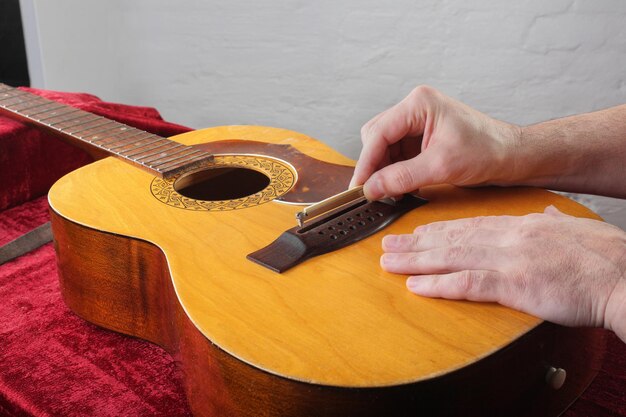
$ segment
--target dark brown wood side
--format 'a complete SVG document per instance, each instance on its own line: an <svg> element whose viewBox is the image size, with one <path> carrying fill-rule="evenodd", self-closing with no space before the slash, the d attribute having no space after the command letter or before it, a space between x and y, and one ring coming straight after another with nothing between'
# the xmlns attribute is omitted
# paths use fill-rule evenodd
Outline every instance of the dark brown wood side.
<svg viewBox="0 0 626 417"><path fill-rule="evenodd" d="M422 382L391 387L361 389L332 387L303 383L267 373L243 362L223 351L200 333L186 316L175 295L163 253L153 244L80 226L52 212L52 221L63 297L70 308L84 319L110 329L147 340L162 346L180 363L185 379L187 398L195 416L243 417L284 416L296 417L319 416L556 416L576 398L591 381L600 366L604 349L603 332L593 329L572 329L545 323L502 350L470 366L444 376ZM565 386L557 392L548 387L544 380L548 365L567 369L568 376Z"/></svg>

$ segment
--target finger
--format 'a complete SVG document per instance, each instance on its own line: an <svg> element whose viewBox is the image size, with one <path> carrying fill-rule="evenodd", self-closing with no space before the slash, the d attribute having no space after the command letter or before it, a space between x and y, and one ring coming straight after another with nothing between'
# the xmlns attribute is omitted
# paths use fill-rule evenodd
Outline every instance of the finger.
<svg viewBox="0 0 626 417"><path fill-rule="evenodd" d="M355 168L353 179L355 185L363 184L375 171L379 164L381 158L388 146L397 142L406 136L418 136L422 134L424 129L425 123L421 115L426 113L423 108L416 108L416 103L420 103L420 101L405 99L366 124L362 130L362 135L363 147L358 161Z"/></svg>
<svg viewBox="0 0 626 417"><path fill-rule="evenodd" d="M382 248L385 252L392 253L399 253L418 252L443 247L457 245L464 245L487 246L501 247L507 245L511 241L510 231L498 228L451 228L446 230L422 233L418 233L399 235L388 235L383 238L382 243Z"/></svg>
<svg viewBox="0 0 626 417"><path fill-rule="evenodd" d="M508 229L517 225L523 221L523 216L518 216L502 215L500 216L482 216L443 221L435 222L419 226L414 229L414 233L426 233L458 229L472 229L483 228L504 229Z"/></svg>
<svg viewBox="0 0 626 417"><path fill-rule="evenodd" d="M505 281L499 272L480 270L465 270L443 275L433 275L413 276L408 278L406 284L409 291L421 296L441 298L458 300L463 299L474 301L489 302L500 302L507 290Z"/></svg>
<svg viewBox="0 0 626 417"><path fill-rule="evenodd" d="M363 146L369 138L368 134L367 133L378 121L378 120L382 118L385 114L394 109L395 105L386 110L382 112L381 112L364 124L361 129L361 139Z"/></svg>
<svg viewBox="0 0 626 417"><path fill-rule="evenodd" d="M381 257L380 262L383 269L389 272L403 274L437 274L453 272L464 270L498 270L502 265L504 257L504 252L501 248L480 246L459 245L433 249L419 252L399 253L384 253Z"/></svg>
<svg viewBox="0 0 626 417"><path fill-rule="evenodd" d="M432 151L433 148L427 148L424 152L409 160L401 161L387 166L374 173L364 184L364 192L366 197L371 200L376 200L384 198L397 196L414 191L423 186L433 184L445 182L445 177L441 175L445 171L437 167L439 159L436 150Z"/></svg>

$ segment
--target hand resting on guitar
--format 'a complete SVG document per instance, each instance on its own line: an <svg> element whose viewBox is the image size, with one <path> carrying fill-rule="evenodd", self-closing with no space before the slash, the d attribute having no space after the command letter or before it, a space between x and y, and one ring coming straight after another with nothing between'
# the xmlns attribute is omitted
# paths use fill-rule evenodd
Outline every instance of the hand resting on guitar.
<svg viewBox="0 0 626 417"><path fill-rule="evenodd" d="M496 302L560 324L572 326L599 326L612 330L626 342L626 232L616 227L594 220L571 217L547 206L545 212L523 216L493 216L438 222L416 228L412 235L387 235L383 240L382 268L390 272L408 274L407 288L421 296ZM350 185L363 185L369 200L398 195L431 185L447 183L459 186L497 185L504 186L530 185L564 191L589 193L626 198L626 182L623 171L626 154L626 105L587 114L521 127L493 119L428 87L418 87L401 102L372 119L362 129L363 148Z"/></svg>

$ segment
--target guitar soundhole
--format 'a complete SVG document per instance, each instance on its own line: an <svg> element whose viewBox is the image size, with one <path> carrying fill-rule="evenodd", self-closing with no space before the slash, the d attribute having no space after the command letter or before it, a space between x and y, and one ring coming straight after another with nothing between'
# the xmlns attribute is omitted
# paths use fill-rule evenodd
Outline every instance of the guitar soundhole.
<svg viewBox="0 0 626 417"><path fill-rule="evenodd" d="M249 196L259 192L265 188L270 184L270 178L261 172L251 169L235 167L217 167L209 169L195 172L183 175L174 182L174 189L183 196L198 200L213 201L233 200Z"/></svg>

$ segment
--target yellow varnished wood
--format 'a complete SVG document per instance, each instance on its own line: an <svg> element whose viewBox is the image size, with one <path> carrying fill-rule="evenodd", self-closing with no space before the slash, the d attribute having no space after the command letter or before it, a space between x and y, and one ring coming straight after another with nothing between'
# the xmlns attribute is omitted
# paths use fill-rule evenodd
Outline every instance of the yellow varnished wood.
<svg viewBox="0 0 626 417"><path fill-rule="evenodd" d="M462 189L446 186L424 189L423 193L431 202L405 216L382 232L347 248L312 259L280 275L246 260L246 255L265 246L294 224L294 214L302 208L273 202L252 208L223 212L192 211L173 208L158 201L150 193L151 176L110 157L65 176L50 191L49 198L52 208L63 217L85 226L151 242L160 247L165 254L179 301L193 323L212 342L235 357L274 374L307 382L347 387L386 386L431 378L473 363L510 343L539 324L539 319L497 305L421 298L410 294L405 287L405 277L384 272L379 268L380 240L386 233L409 233L417 226L435 221L481 215L504 214L518 215L541 211L550 203L571 215L595 217L589 210L561 196L538 189ZM188 145L228 139L240 139L289 144L309 155L328 162L349 164L353 162L305 135L282 129L248 126L231 126L200 130L172 138Z"/></svg>

